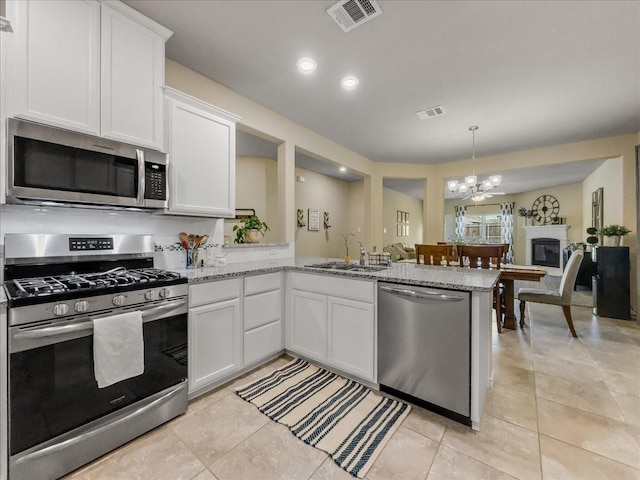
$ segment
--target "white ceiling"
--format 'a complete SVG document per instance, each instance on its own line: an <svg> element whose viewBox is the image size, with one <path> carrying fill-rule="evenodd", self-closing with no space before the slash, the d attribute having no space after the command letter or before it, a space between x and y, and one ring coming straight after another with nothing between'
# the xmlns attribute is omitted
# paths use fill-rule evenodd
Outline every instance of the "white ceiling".
<svg viewBox="0 0 640 480"><path fill-rule="evenodd" d="M468 126L478 125L477 157L630 132L640 131L640 2L634 1L378 1L383 14L345 34L325 12L335 1L124 0L128 4L174 31L166 46L168 57L320 134L371 159L386 162L440 163L469 157L470 145ZM311 75L300 75L295 62L304 55L314 57L319 68ZM447 114L422 121L413 112L441 104ZM355 91L345 92L338 82L346 73L360 77L360 85Z"/></svg>

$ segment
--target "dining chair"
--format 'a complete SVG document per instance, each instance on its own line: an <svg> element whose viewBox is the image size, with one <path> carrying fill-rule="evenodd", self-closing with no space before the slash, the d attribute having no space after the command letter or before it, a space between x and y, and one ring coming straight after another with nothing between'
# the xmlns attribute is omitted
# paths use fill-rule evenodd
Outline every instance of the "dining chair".
<svg viewBox="0 0 640 480"><path fill-rule="evenodd" d="M415 245L416 251L417 264L421 264L421 255L423 258L423 263L426 265L442 265L443 261L448 265L451 263L451 245L441 244L437 245L417 244Z"/></svg>
<svg viewBox="0 0 640 480"><path fill-rule="evenodd" d="M519 288L517 295L520 305L520 327L524 326L525 320L525 307L527 301L561 306L567 323L573 337L577 337L572 320L571 313L571 303L572 295L578 272L584 254L582 250L575 250L571 256L565 268L558 291L532 288Z"/></svg>
<svg viewBox="0 0 640 480"><path fill-rule="evenodd" d="M499 270L503 253L503 244L497 245L465 245L459 246L458 250L461 262L468 257L469 261L469 267L474 268L495 268Z"/></svg>
<svg viewBox="0 0 640 480"><path fill-rule="evenodd" d="M503 244L498 245L462 245L458 247L460 265L471 268L494 269L499 270L503 253ZM494 289L493 307L496 311L496 317L498 333L502 333L502 316L504 299L503 292L498 281ZM468 264L464 261L468 256Z"/></svg>
<svg viewBox="0 0 640 480"><path fill-rule="evenodd" d="M498 246L502 247L502 251L501 262L505 264L508 263L508 253L510 245L511 244L505 243L497 243L495 244L484 244L481 246Z"/></svg>

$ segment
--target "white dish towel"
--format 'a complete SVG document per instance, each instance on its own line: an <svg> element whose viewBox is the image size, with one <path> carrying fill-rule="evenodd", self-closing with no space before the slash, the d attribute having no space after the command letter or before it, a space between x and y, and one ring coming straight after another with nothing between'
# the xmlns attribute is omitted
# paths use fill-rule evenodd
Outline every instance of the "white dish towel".
<svg viewBox="0 0 640 480"><path fill-rule="evenodd" d="M104 388L120 381L142 374L144 370L144 352L142 318L141 312L137 311L123 314L114 315L93 320L94 336L93 344L94 356L94 372L99 388Z"/></svg>

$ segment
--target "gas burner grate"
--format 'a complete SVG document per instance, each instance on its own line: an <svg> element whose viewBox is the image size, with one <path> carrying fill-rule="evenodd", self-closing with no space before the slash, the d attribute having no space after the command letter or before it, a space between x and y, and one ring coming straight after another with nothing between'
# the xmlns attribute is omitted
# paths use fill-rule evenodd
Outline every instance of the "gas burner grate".
<svg viewBox="0 0 640 480"><path fill-rule="evenodd" d="M129 270L119 267L110 271L85 274L73 274L21 279L14 279L13 284L17 293L22 297L38 297L73 291L81 291L97 289L106 289L124 286L133 286L174 280L180 277L178 273L152 268L146 268Z"/></svg>

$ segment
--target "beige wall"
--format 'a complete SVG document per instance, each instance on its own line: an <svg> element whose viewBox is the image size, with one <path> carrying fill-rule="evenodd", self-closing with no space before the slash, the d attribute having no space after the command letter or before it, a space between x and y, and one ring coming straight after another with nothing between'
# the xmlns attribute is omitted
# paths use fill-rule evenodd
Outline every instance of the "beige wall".
<svg viewBox="0 0 640 480"><path fill-rule="evenodd" d="M236 209L243 209L253 208L260 219L268 224L271 229L264 235L264 242L277 242L279 235L279 223L277 189L277 162L273 159L262 157L236 157ZM225 235L229 235L235 238L232 228L238 222L231 220L225 220Z"/></svg>
<svg viewBox="0 0 640 480"><path fill-rule="evenodd" d="M417 243L423 243L423 202L405 194L384 187L383 192L383 229L386 229L386 235L383 230L383 247L390 244L398 242L402 242L414 245ZM410 235L407 237L401 237L397 236L397 210L409 212L409 231Z"/></svg>
<svg viewBox="0 0 640 480"><path fill-rule="evenodd" d="M365 191L364 186L364 181L349 182L349 197L347 206L348 208L348 219L347 228L348 232L352 232L359 237L364 244L365 230L365 203L364 199Z"/></svg>
<svg viewBox="0 0 640 480"><path fill-rule="evenodd" d="M311 256L337 258L342 258L346 253L342 242L336 234L354 233L362 241L362 234L350 230L349 220L350 216L349 204L351 194L350 183L300 168L296 168L295 175L305 177L305 183L296 182L295 197L295 209L303 209L307 227L296 227L295 250L296 256ZM308 231L308 208L320 210L320 231ZM350 255L356 257L359 247L357 240L351 237L349 248ZM323 222L324 212L330 212L330 229L325 229Z"/></svg>
<svg viewBox="0 0 640 480"><path fill-rule="evenodd" d="M583 182L583 196L582 200L584 221L585 229L591 225L591 219L592 215L591 206L591 193L601 187L603 188L603 226L614 224L624 224L623 217L623 181L622 177L623 171L622 167L623 163L621 158L614 158L606 161ZM625 224L630 230L638 230L635 228Z"/></svg>

